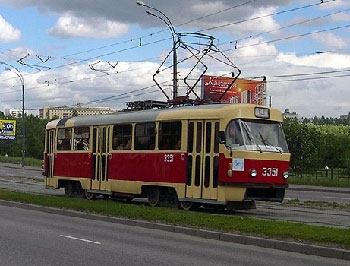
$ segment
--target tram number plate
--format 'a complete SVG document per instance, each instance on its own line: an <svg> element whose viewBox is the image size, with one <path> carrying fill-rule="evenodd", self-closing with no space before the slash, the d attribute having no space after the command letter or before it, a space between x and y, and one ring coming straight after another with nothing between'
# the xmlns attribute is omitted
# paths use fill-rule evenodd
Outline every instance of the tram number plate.
<svg viewBox="0 0 350 266"><path fill-rule="evenodd" d="M174 154L164 154L164 162L168 163L172 163L174 160Z"/></svg>
<svg viewBox="0 0 350 266"><path fill-rule="evenodd" d="M275 168L263 167L262 174L264 176L278 176L278 168Z"/></svg>

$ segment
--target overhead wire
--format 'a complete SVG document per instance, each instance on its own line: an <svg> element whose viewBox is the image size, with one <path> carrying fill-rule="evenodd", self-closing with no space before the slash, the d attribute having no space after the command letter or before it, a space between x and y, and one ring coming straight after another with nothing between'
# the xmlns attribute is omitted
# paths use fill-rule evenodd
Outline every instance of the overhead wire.
<svg viewBox="0 0 350 266"><path fill-rule="evenodd" d="M104 57L138 48L138 45L135 45L128 48L123 48L119 50L87 58L82 59L72 63L59 65L60 66L55 67L56 69L93 60L100 59L98 58ZM236 22L229 24L232 25L242 23L245 21L249 21L270 16L283 14L287 12L292 12L307 8L318 5L321 3L312 4L295 8L275 12L271 14L256 17ZM293 38L306 36L312 34L335 30L349 27L350 25L346 25L342 27L335 27L330 29L324 30L320 30L315 32L311 32L297 35L290 36L269 41L265 43L270 43ZM129 43L139 38L137 38L123 42L116 43L95 48L84 51L80 51L76 53L62 57L60 59L64 59L70 56L74 56L86 53L91 53L92 51L96 51L119 45L123 43ZM252 1L247 1L239 5L234 6L221 11L215 12L189 21L178 25L178 26L182 26L193 22L199 20L218 14L222 12L227 11L236 7L256 1L256 0ZM143 46L168 40L167 38L163 38L149 43L144 43ZM215 29L228 26L227 23L223 25L210 28L211 29ZM144 35L147 37L155 35L156 33L152 34ZM297 25L296 23L288 27L291 27ZM280 28L283 29L288 26ZM329 1L323 1L326 2L331 2ZM70 83L71 81L65 82ZM206 31L210 29L205 29ZM247 46L252 46L251 44ZM228 49L224 51L229 51ZM98 78L99 76L93 78ZM76 81L81 81L80 79ZM161 32L166 31L162 30ZM335 12L337 13L341 11ZM264 33L258 34L260 35Z"/></svg>

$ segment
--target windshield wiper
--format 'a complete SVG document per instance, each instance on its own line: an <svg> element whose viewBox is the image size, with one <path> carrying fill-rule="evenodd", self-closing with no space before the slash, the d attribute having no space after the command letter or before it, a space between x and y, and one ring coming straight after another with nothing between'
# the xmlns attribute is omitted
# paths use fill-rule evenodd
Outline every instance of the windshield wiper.
<svg viewBox="0 0 350 266"><path fill-rule="evenodd" d="M267 146L267 142L262 135L260 131L259 130L259 135L262 142L265 146Z"/></svg>
<svg viewBox="0 0 350 266"><path fill-rule="evenodd" d="M273 147L282 154L283 152L280 148L268 142L262 135L260 131L259 130L259 135L262 143L266 146L271 146Z"/></svg>
<svg viewBox="0 0 350 266"><path fill-rule="evenodd" d="M250 142L250 143L254 143L257 147L260 152L261 154L262 152L262 150L260 146L255 142L253 137L252 136L250 129L246 122L242 121L241 123L243 127Z"/></svg>

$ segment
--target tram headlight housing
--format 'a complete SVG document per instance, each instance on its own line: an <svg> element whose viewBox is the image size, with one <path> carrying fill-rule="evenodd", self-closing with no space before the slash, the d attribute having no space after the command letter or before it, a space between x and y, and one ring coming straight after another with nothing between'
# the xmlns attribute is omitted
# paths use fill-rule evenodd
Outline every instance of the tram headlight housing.
<svg viewBox="0 0 350 266"><path fill-rule="evenodd" d="M258 174L257 170L256 169L252 169L250 172L250 176L253 178L255 178Z"/></svg>
<svg viewBox="0 0 350 266"><path fill-rule="evenodd" d="M282 175L284 179L288 179L289 175L289 173L290 172L286 171L285 172L284 171Z"/></svg>

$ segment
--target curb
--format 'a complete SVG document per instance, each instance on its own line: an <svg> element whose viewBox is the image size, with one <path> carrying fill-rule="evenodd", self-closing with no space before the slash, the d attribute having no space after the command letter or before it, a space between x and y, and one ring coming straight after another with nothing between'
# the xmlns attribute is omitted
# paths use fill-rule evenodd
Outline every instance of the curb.
<svg viewBox="0 0 350 266"><path fill-rule="evenodd" d="M0 200L1 205L39 211L73 217L77 217L86 219L97 220L131 226L137 226L145 228L183 234L209 239L246 245L251 245L266 248L270 248L279 250L323 257L332 258L350 261L350 250L316 245L292 241L288 241L252 236L229 233L219 232L207 230L167 224L146 221L100 215L68 210L23 203Z"/></svg>

